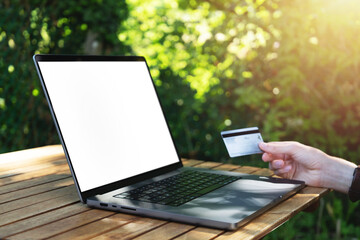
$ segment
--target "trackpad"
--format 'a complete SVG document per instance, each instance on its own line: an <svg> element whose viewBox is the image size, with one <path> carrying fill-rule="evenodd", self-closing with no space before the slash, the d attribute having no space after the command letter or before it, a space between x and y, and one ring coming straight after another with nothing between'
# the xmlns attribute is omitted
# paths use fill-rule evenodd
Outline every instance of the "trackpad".
<svg viewBox="0 0 360 240"><path fill-rule="evenodd" d="M300 184L275 183L258 180L246 179L241 179L224 187L214 191L192 201L187 203L179 208L180 211L188 215L192 215L200 217L216 219L222 218L223 220L230 221L238 221L252 214L258 210L267 206L280 198L287 193L292 191L297 188Z"/></svg>

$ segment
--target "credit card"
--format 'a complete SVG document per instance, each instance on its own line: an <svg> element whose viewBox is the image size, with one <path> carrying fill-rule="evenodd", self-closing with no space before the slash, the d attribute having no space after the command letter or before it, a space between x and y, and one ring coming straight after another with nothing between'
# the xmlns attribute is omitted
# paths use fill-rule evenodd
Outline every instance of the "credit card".
<svg viewBox="0 0 360 240"><path fill-rule="evenodd" d="M222 131L221 134L222 137L230 157L235 157L248 155L255 154L263 153L258 146L259 143L263 141L262 137L259 131L258 127L249 127L251 128L246 128L226 131Z"/></svg>

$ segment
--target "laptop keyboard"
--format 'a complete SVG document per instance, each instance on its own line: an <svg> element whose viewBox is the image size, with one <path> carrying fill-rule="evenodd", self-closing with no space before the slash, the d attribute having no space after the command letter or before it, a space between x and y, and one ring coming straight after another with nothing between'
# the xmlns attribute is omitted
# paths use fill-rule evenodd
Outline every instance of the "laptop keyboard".
<svg viewBox="0 0 360 240"><path fill-rule="evenodd" d="M172 206L179 206L194 199L219 188L235 181L242 177L230 176L193 170L186 170L183 172L168 178L142 186L138 188L115 195L114 197L132 200L142 201Z"/></svg>

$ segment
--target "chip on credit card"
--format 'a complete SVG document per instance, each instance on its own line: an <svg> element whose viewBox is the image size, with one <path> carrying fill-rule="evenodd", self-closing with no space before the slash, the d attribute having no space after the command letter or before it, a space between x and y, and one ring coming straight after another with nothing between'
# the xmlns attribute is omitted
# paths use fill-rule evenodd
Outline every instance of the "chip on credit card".
<svg viewBox="0 0 360 240"><path fill-rule="evenodd" d="M230 157L235 157L249 155L254 154L263 153L258 146L259 143L263 141L262 137L258 128L259 127L251 127L249 128L238 129L234 130L222 131L221 134L222 137Z"/></svg>

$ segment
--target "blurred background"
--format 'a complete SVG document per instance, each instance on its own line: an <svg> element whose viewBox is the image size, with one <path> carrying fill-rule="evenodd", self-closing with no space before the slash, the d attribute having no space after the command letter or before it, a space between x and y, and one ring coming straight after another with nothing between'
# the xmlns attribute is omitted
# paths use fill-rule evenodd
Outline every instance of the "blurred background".
<svg viewBox="0 0 360 240"><path fill-rule="evenodd" d="M156 86L178 148L182 157L261 167L265 167L260 155L230 159L220 136L220 131L246 127L259 126L265 141L294 140L319 148L328 153L360 164L360 78L360 2L353 0L189 0L80 0L76 1L44 0L1 0L0 8L0 153L58 143L59 141L32 59L33 54L81 54L140 55L146 57ZM351 203L345 195L332 193L320 201L320 206L314 213L300 213L284 225L270 234L264 239L360 239L360 209L357 203Z"/></svg>

